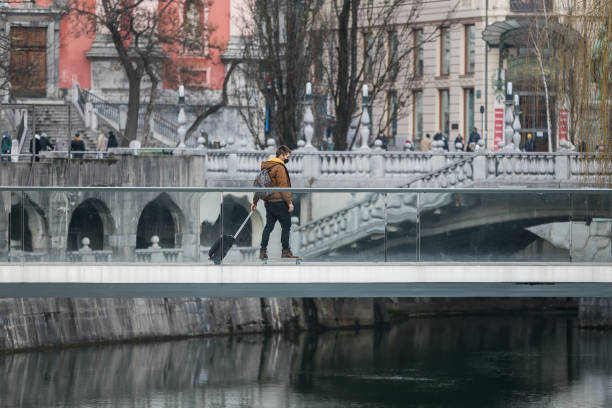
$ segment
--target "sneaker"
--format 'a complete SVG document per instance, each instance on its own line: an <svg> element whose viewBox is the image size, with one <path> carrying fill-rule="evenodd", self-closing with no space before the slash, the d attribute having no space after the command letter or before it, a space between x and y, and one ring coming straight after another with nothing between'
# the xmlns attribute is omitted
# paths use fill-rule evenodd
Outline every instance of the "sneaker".
<svg viewBox="0 0 612 408"><path fill-rule="evenodd" d="M284 249L281 254L281 258L300 258L292 253L290 249Z"/></svg>
<svg viewBox="0 0 612 408"><path fill-rule="evenodd" d="M267 250L265 249L260 249L259 258L261 260L266 260L268 259Z"/></svg>

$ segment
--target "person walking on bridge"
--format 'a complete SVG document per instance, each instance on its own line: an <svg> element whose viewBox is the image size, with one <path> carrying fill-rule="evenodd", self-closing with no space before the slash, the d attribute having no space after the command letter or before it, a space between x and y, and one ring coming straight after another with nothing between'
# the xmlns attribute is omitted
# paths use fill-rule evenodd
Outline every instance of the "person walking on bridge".
<svg viewBox="0 0 612 408"><path fill-rule="evenodd" d="M291 192L275 192L263 198L266 210L266 224L263 230L260 249L260 260L268 259L267 248L270 235L275 226L277 220L280 224L282 229L281 236L282 251L281 258L299 258L291 253L289 241L291 224L291 214L294 210ZM261 163L261 170L268 169L270 178L274 187L283 188L291 187L291 183L288 171L286 165L289 161L291 155L291 151L287 146L281 145L276 152L276 157L273 157ZM251 211L254 211L260 198L256 194L251 205Z"/></svg>

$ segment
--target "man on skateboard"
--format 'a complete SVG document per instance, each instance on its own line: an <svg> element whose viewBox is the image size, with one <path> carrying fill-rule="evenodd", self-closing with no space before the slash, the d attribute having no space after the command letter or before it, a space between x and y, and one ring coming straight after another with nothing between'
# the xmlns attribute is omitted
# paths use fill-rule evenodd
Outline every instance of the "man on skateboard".
<svg viewBox="0 0 612 408"><path fill-rule="evenodd" d="M282 229L281 236L282 251L281 258L288 259L297 259L298 257L292 254L289 243L289 239L291 224L291 214L294 210L291 192L275 192L264 197L266 212L266 224L263 230L259 258L264 261L268 259L267 248L270 234L274 228L276 221L279 221ZM276 152L276 157L271 158L261 163L261 170L269 169L269 174L273 187L284 188L291 187L291 181L287 170L285 166L288 162L291 155L291 151L288 147L283 145L278 148ZM251 207L251 211L254 211L260 198L255 195Z"/></svg>

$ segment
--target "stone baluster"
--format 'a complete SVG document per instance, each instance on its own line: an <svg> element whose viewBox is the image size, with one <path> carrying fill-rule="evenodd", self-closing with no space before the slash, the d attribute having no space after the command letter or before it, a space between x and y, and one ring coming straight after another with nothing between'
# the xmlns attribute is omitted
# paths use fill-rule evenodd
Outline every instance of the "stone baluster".
<svg viewBox="0 0 612 408"><path fill-rule="evenodd" d="M180 84L178 92L179 96L178 102L179 106L179 112L177 120L179 126L178 130L179 142L178 148L185 148L185 139L187 130L186 123L186 118L184 106L185 106L185 99L184 86Z"/></svg>
<svg viewBox="0 0 612 408"><path fill-rule="evenodd" d="M328 176L329 174L329 157L326 155L322 155L320 156L321 166L321 175L324 176Z"/></svg>
<svg viewBox="0 0 612 408"><path fill-rule="evenodd" d="M369 106L368 87L367 85L363 85L362 92L362 110L360 130L361 142L360 150L365 151L369 151L370 149L368 145L370 133L370 127L369 129L371 119L369 116L368 110Z"/></svg>
<svg viewBox="0 0 612 408"><path fill-rule="evenodd" d="M315 151L317 150L311 143L314 132L314 119L311 107L312 103L311 87L311 83L309 81L306 86L305 109L303 123L304 121L304 134L306 141L306 143L302 150L307 151Z"/></svg>

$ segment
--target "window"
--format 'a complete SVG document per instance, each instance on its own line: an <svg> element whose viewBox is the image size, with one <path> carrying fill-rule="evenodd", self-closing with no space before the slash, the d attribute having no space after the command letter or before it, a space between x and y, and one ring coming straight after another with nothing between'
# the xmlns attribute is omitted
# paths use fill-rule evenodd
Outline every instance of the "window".
<svg viewBox="0 0 612 408"><path fill-rule="evenodd" d="M475 103L474 94L474 88L468 88L464 90L464 131L463 135L465 140L467 140L466 138L474 127L474 101Z"/></svg>
<svg viewBox="0 0 612 408"><path fill-rule="evenodd" d="M418 140L422 139L423 135L423 92L419 90L413 93L413 130L413 134L414 140Z"/></svg>
<svg viewBox="0 0 612 408"><path fill-rule="evenodd" d="M397 134L397 118L398 108L397 99L397 95L396 91L389 91L387 95L387 114L388 119L387 134L389 139L394 139Z"/></svg>
<svg viewBox="0 0 612 408"><path fill-rule="evenodd" d="M394 80L397 76L399 68L398 61L398 55L399 41L397 32L393 31L389 32L388 39L388 62L389 66L388 73L390 80Z"/></svg>
<svg viewBox="0 0 612 408"><path fill-rule="evenodd" d="M424 60L423 56L424 52L423 47L423 30L414 30L414 74L417 78L423 76L424 70Z"/></svg>
<svg viewBox="0 0 612 408"><path fill-rule="evenodd" d="M443 89L439 91L439 127L442 133L448 138L450 129L450 124L449 101L449 89Z"/></svg>
<svg viewBox="0 0 612 408"><path fill-rule="evenodd" d="M450 28L446 27L441 29L440 38L440 59L441 63L440 68L440 76L446 76L450 74L450 56L451 52L450 45Z"/></svg>
<svg viewBox="0 0 612 408"><path fill-rule="evenodd" d="M475 70L475 25L466 25L465 28L465 74L473 74Z"/></svg>
<svg viewBox="0 0 612 408"><path fill-rule="evenodd" d="M363 55L365 64L364 71L366 78L371 79L373 74L373 67L374 37L373 33L364 33L364 53Z"/></svg>
<svg viewBox="0 0 612 408"><path fill-rule="evenodd" d="M185 53L196 54L205 54L207 45L206 38L207 29L206 26L206 12L205 7L201 2L194 0L189 0L185 3L184 10L184 19L183 30L184 42L183 47Z"/></svg>

